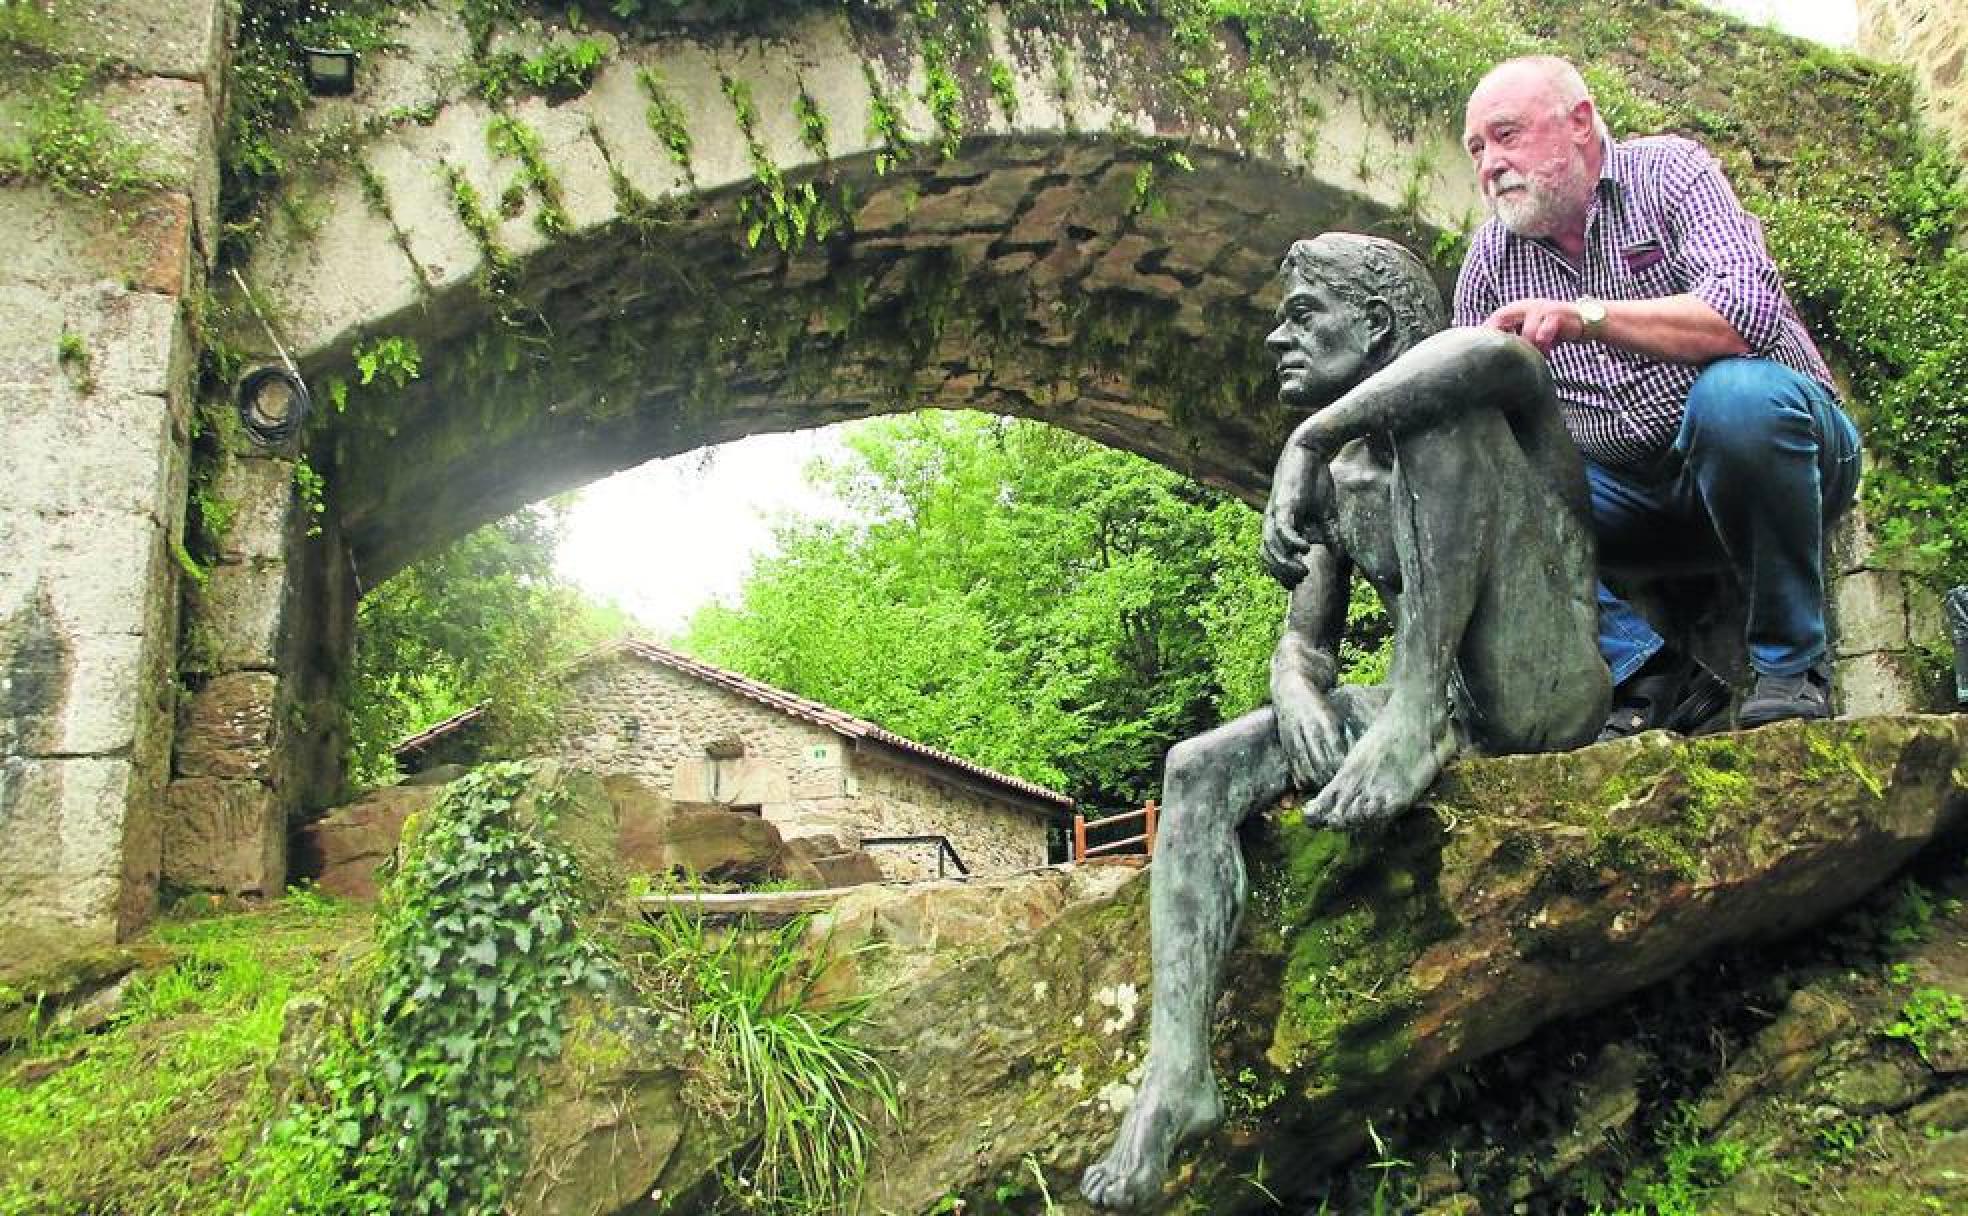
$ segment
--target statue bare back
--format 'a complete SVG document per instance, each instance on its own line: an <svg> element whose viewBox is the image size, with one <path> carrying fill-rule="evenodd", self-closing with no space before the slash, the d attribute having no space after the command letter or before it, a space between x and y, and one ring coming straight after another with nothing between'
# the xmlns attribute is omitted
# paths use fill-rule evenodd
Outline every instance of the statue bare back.
<svg viewBox="0 0 1968 1216"><path fill-rule="evenodd" d="M1271 664L1272 704L1175 746L1165 760L1162 829L1151 874L1152 1018L1144 1079L1108 1154L1085 1172L1081 1193L1099 1207L1137 1207L1160 1193L1173 1148L1219 1123L1223 1110L1208 1051L1209 1016L1248 889L1236 827L1292 790L1313 794L1303 813L1318 826L1349 827L1381 822L1413 806L1458 751L1529 752L1570 748L1592 740L1606 717L1612 682L1597 648L1593 553L1582 460L1564 428L1544 360L1527 342L1493 330L1442 330L1442 301L1426 270L1403 247L1376 238L1329 233L1294 245L1283 263L1279 325L1269 336L1285 405L1310 411L1280 455L1265 515L1264 561L1291 592L1287 620ZM1393 659L1379 686L1335 685L1351 575L1357 567L1381 596L1393 623Z"/></svg>

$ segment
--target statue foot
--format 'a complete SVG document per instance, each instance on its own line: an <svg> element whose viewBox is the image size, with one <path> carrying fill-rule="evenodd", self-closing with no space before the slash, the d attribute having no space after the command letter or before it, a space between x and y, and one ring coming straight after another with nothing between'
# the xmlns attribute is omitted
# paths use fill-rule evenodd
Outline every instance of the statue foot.
<svg viewBox="0 0 1968 1216"><path fill-rule="evenodd" d="M1080 1183L1081 1194L1094 1206L1112 1209L1127 1209L1140 1206L1160 1193L1171 1153L1178 1144L1215 1126L1222 1118L1221 1100L1213 1079L1205 1076L1200 1083L1162 1084L1152 1076L1142 1086L1105 1158L1087 1169Z"/></svg>
<svg viewBox="0 0 1968 1216"><path fill-rule="evenodd" d="M1336 774L1304 808L1303 816L1309 825L1337 828L1357 827L1391 818L1412 806L1436 779L1453 739L1434 739L1421 732L1386 733L1370 730L1349 753Z"/></svg>

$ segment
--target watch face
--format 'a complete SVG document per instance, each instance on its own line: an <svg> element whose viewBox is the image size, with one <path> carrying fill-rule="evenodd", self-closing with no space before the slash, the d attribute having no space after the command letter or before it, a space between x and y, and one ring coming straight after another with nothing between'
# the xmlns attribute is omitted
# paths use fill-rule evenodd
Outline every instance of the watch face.
<svg viewBox="0 0 1968 1216"><path fill-rule="evenodd" d="M1594 298L1581 298L1575 303L1578 313L1583 323L1589 328L1599 326L1607 316L1604 303Z"/></svg>

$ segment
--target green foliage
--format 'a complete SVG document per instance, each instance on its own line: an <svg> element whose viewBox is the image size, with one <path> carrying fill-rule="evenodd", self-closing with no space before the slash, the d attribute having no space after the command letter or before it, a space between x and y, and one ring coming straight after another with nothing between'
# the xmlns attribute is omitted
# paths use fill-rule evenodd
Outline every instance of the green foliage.
<svg viewBox="0 0 1968 1216"><path fill-rule="evenodd" d="M489 706L482 744L495 753L522 745L544 732L560 702L554 667L623 626L556 579L552 560L563 522L552 505L525 509L472 533L439 552L415 563L366 595L358 610L355 654L349 689L350 775L356 783L386 781L396 774L391 748L404 737L484 701Z"/></svg>
<svg viewBox="0 0 1968 1216"><path fill-rule="evenodd" d="M660 74L650 67L638 68L637 80L651 101L646 114L648 124L678 166L688 169L692 142L684 120L683 110L669 95Z"/></svg>
<svg viewBox="0 0 1968 1216"><path fill-rule="evenodd" d="M1628 1179L1616 1208L1593 1207L1593 1216L1702 1216L1708 1195L1739 1173L1751 1161L1748 1147L1730 1140L1710 1140L1702 1133L1697 1112L1691 1107L1683 1106L1657 1130L1656 1138L1662 1155L1658 1167Z"/></svg>
<svg viewBox="0 0 1968 1216"><path fill-rule="evenodd" d="M97 80L93 72L80 64L64 64L50 71L33 73L26 91L27 105L16 135L0 136L0 181L37 181L65 194L92 199L115 208L158 187L158 178L148 166L148 151L116 128L93 97Z"/></svg>
<svg viewBox="0 0 1968 1216"><path fill-rule="evenodd" d="M92 358L85 341L80 335L64 328L57 342L57 363L68 375L78 391L85 395L93 394L96 384L93 373Z"/></svg>
<svg viewBox="0 0 1968 1216"><path fill-rule="evenodd" d="M803 524L782 530L779 555L754 567L739 610L709 607L694 620L683 644L716 662L872 719L902 734L1105 805L1133 804L1155 790L1161 754L1171 743L1263 698L1266 661L1283 613L1283 597L1256 564L1256 515L1152 463L1039 424L966 415L928 413L871 424L850 439L851 459L813 474L867 519L865 525Z"/></svg>
<svg viewBox="0 0 1968 1216"><path fill-rule="evenodd" d="M288 999L318 984L365 926L367 913L310 896L291 898L264 912L158 925L147 945L169 959L134 979L109 1027L98 1033L51 1031L9 1059L0 1072L0 1211L10 1216L56 1212L122 1213L126 1216L232 1216L246 1206L244 1163L271 1109L268 1068L277 1056Z"/></svg>
<svg viewBox="0 0 1968 1216"><path fill-rule="evenodd" d="M535 772L526 764L485 765L450 785L423 821L381 915L375 973L363 983L363 1006L331 1032L329 1046L295 1109L275 1125L254 1166L261 1192L250 1210L258 1216L499 1213L519 1160L519 1120L538 1091L538 1067L558 1056L567 1024L565 1000L577 991L598 989L614 973L611 963L575 928L582 909L578 866L546 833L565 798L558 789L535 790L527 806L520 800Z"/></svg>
<svg viewBox="0 0 1968 1216"><path fill-rule="evenodd" d="M522 92L542 95L552 101L568 100L586 91L607 55L608 43L596 38L580 38L570 41L555 41L531 58L510 50L489 56L477 66L477 89L488 101L499 102Z"/></svg>
<svg viewBox="0 0 1968 1216"><path fill-rule="evenodd" d="M728 1196L744 1211L791 1215L852 1211L866 1174L876 1115L897 1115L893 1075L880 1058L856 1039L870 1004L866 997L826 998L821 984L838 959L824 940L816 942L805 917L771 930L713 931L700 918L674 909L656 921L634 926L641 953L631 961L659 1007L679 1015L690 1029L704 1065L691 1101L727 1115L755 1121L760 1130L756 1149L741 1180L728 1180Z"/></svg>
<svg viewBox="0 0 1968 1216"><path fill-rule="evenodd" d="M390 335L359 343L354 347L353 355L361 385L368 386L381 378L400 390L420 375L421 359L419 347L413 339Z"/></svg>
<svg viewBox="0 0 1968 1216"><path fill-rule="evenodd" d="M721 84L748 146L756 185L739 199L739 214L747 248L756 247L768 233L781 250L794 253L810 240L824 241L847 223L845 205L813 180L791 185L771 159L758 132L759 117L748 82L726 75ZM825 120L805 97L801 116L803 139L823 157L825 153Z"/></svg>
<svg viewBox="0 0 1968 1216"><path fill-rule="evenodd" d="M303 46L346 47L361 53L384 46L398 6L385 0L244 0L240 5L221 150L221 207L229 241L253 233L259 204L285 175L320 153L299 140L297 118L310 101L303 69Z"/></svg>
<svg viewBox="0 0 1968 1216"><path fill-rule="evenodd" d="M325 499L326 481L304 457L295 462L292 475L297 497L308 520L307 535L311 537L320 535L322 531L321 520L326 508Z"/></svg>
<svg viewBox="0 0 1968 1216"><path fill-rule="evenodd" d="M1898 1018L1882 1031L1887 1037L1902 1040L1912 1045L1922 1060L1930 1065L1934 1063L1931 1053L1936 1038L1968 1023L1968 1002L1960 995L1938 987L1925 987L1918 990L1903 1004Z"/></svg>
<svg viewBox="0 0 1968 1216"><path fill-rule="evenodd" d="M540 206L534 217L534 225L545 235L552 236L567 232L570 223L559 182L546 161L543 143L538 133L514 116L502 114L493 118L488 126L487 139L490 151L517 160L521 166L516 185L522 190L530 190L539 200Z"/></svg>

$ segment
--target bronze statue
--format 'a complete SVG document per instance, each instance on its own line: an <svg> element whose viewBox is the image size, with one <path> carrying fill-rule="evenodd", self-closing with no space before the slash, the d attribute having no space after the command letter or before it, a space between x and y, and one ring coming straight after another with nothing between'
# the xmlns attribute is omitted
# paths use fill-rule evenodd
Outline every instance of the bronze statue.
<svg viewBox="0 0 1968 1216"><path fill-rule="evenodd" d="M1318 826L1360 827L1395 817L1423 795L1447 760L1465 748L1497 753L1564 749L1591 741L1607 716L1611 679L1597 648L1592 544L1582 461L1564 426L1543 357L1527 342L1492 329L1441 330L1445 314L1438 291L1417 258L1393 242L1345 233L1295 243L1280 269L1284 293L1267 345L1277 356L1281 400L1310 414L1293 432L1279 460L1264 517L1264 561L1291 592L1287 621L1271 665L1272 704L1170 749L1163 782L1164 818L1151 878L1152 1020L1144 1079L1112 1147L1082 1178L1085 1198L1105 1208L1137 1207L1159 1193L1173 1148L1218 1123L1223 1112L1207 1044L1210 1013L1246 898L1246 877L1234 830L1290 791L1315 792L1302 813ZM1383 685L1335 686L1351 571L1356 565L1382 597L1393 622L1393 662Z"/></svg>

